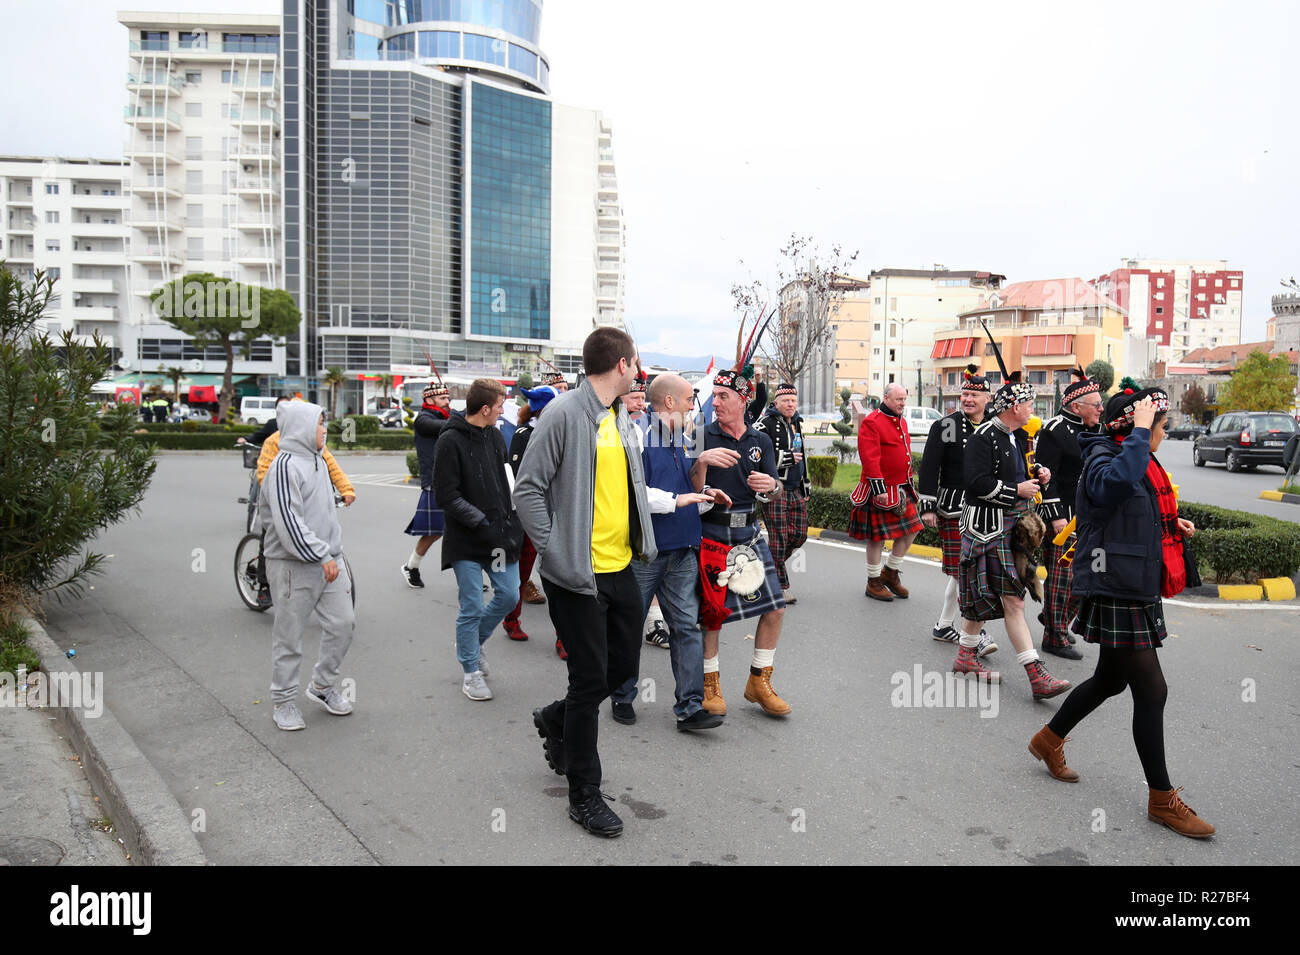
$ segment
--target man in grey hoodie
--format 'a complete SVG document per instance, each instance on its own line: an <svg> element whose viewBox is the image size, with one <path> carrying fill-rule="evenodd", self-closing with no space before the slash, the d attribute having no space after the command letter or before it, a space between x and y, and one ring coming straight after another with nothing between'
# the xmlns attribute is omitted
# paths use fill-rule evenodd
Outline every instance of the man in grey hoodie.
<svg viewBox="0 0 1300 955"><path fill-rule="evenodd" d="M342 558L341 529L336 516L332 483L320 453L325 444L326 430L322 409L313 403L290 401L279 408L280 449L264 479L259 505L268 577L274 601L274 623L272 637L272 678L273 720L282 731L306 728L297 704L302 634L313 612L319 616L322 631L318 658L306 695L334 715L348 715L353 706L336 688L340 666L352 640L355 620L351 598L352 582Z"/></svg>
<svg viewBox="0 0 1300 955"><path fill-rule="evenodd" d="M622 820L604 804L600 787L602 776L597 747L599 705L636 671L644 608L631 561L654 561L656 550L638 444L619 396L629 391L637 373L637 353L632 339L619 329L601 326L584 342L583 357L587 378L579 388L554 399L540 419L518 473L514 499L523 527L536 548L550 616L568 654L569 685L565 698L533 711L534 723L543 740L548 766L568 777L570 818L594 834L612 838L622 833Z"/></svg>

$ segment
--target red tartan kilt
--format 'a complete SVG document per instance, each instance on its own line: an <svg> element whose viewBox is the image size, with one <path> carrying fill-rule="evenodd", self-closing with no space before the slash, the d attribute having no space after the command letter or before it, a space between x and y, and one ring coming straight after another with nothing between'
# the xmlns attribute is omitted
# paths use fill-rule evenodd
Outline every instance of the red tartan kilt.
<svg viewBox="0 0 1300 955"><path fill-rule="evenodd" d="M869 501L860 507L854 507L851 512L847 531L850 537L859 540L883 541L895 539L919 532L924 526L918 515L914 501L908 498L906 511L901 517L892 511L883 510L873 507Z"/></svg>
<svg viewBox="0 0 1300 955"><path fill-rule="evenodd" d="M949 576L958 577L960 568L961 541L960 522L960 517L947 518L937 514L937 527L941 539L942 559L942 572Z"/></svg>

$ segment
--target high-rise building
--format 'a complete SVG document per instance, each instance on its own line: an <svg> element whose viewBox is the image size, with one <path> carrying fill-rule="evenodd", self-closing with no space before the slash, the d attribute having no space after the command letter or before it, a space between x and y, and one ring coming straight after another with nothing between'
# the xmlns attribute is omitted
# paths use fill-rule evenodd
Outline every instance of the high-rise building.
<svg viewBox="0 0 1300 955"><path fill-rule="evenodd" d="M1243 272L1229 267L1226 260L1176 260L1126 259L1120 267L1092 281L1098 291L1126 311L1128 328L1143 331L1157 342L1156 359L1164 362L1177 361L1194 349L1215 347L1240 341L1242 317Z"/></svg>
<svg viewBox="0 0 1300 955"><path fill-rule="evenodd" d="M11 272L26 280L38 269L54 280L53 294L45 311L42 330L56 337L69 330L88 343L97 331L117 358L121 345L118 327L126 309L127 295L125 244L128 227L124 224L123 161L111 160L23 157L0 157L0 257Z"/></svg>
<svg viewBox="0 0 1300 955"><path fill-rule="evenodd" d="M127 195L129 318L122 326L124 356L145 371L182 362L193 373L215 373L225 369L226 357L220 347L196 348L187 336L158 319L150 303L149 292L186 273L205 272L255 286L283 288L282 209L282 90L279 16L238 14L180 14L120 12L117 19L129 30L124 186ZM285 372L286 348L264 339L254 343L250 360L237 353L234 371L253 388L253 376L279 377Z"/></svg>
<svg viewBox="0 0 1300 955"><path fill-rule="evenodd" d="M304 312L302 335L287 352L286 385L310 392L330 366L345 370L344 404L361 407L369 392L363 379L382 373L417 374L432 361L453 380L538 370L543 356L571 373L580 367L580 343L595 322L621 323L623 225L612 161L611 130L599 113L555 105L549 98L549 61L539 46L541 0L348 0L286 0L283 18L285 69L285 281Z"/></svg>

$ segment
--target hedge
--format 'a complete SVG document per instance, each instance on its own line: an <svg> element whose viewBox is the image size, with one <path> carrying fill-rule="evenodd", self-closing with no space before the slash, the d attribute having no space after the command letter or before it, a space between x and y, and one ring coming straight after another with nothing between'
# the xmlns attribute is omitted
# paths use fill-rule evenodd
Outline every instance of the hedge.
<svg viewBox="0 0 1300 955"><path fill-rule="evenodd" d="M237 435L244 434L250 434L258 429L256 425L234 424L221 425L195 419L190 419L184 422L176 423L155 423L151 422L139 423L135 426L151 433L181 433L220 432Z"/></svg>
<svg viewBox="0 0 1300 955"><path fill-rule="evenodd" d="M418 478L420 473L418 455L416 451L411 451L406 456L406 463L410 476Z"/></svg>
<svg viewBox="0 0 1300 955"><path fill-rule="evenodd" d="M356 441L348 443L341 443L336 436L330 436L328 444L331 450L411 450L413 446L413 433L403 430L395 432L390 430L386 433L358 434Z"/></svg>
<svg viewBox="0 0 1300 955"><path fill-rule="evenodd" d="M234 450L236 436L222 430L189 433L183 432L162 432L134 434L137 439L152 444L163 450Z"/></svg>
<svg viewBox="0 0 1300 955"><path fill-rule="evenodd" d="M831 488L838 468L838 460L837 456L809 455L807 459L810 483L819 488Z"/></svg>
<svg viewBox="0 0 1300 955"><path fill-rule="evenodd" d="M355 435L368 435L377 433L381 430L378 416L354 414L340 419L331 420L328 424L328 434L335 437L340 434L345 421L350 420L355 423Z"/></svg>

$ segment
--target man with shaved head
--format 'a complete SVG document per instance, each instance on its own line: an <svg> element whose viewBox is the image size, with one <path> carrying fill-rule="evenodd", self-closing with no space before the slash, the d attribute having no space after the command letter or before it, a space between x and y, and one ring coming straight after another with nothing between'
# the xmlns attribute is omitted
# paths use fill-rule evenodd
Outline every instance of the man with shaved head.
<svg viewBox="0 0 1300 955"><path fill-rule="evenodd" d="M656 596L670 630L669 647L675 686L674 712L679 730L692 731L717 727L724 719L703 709L704 691L703 650L696 582L699 573L698 552L702 535L700 512L716 503L729 508L732 500L720 489L695 493L690 474L692 463L686 448L686 428L691 424L694 395L693 387L677 374L658 375L648 388L648 399L652 409L644 439L642 463L658 555L651 563L632 562L632 569L640 588L644 607ZM630 677L611 697L616 712L624 716L618 722L632 722L631 705L637 691L639 672Z"/></svg>

